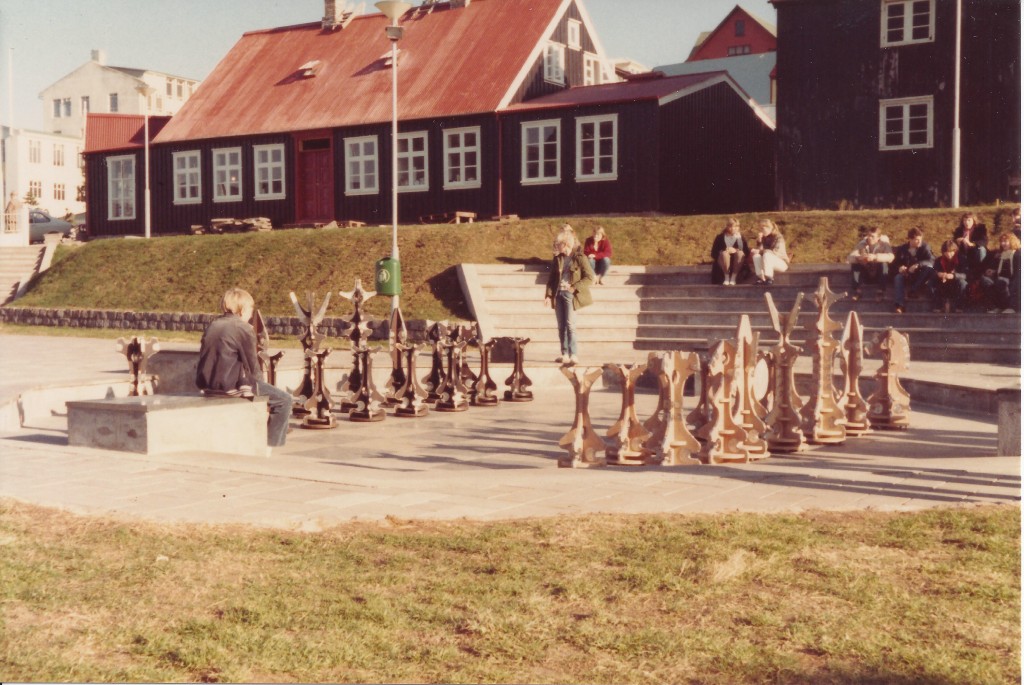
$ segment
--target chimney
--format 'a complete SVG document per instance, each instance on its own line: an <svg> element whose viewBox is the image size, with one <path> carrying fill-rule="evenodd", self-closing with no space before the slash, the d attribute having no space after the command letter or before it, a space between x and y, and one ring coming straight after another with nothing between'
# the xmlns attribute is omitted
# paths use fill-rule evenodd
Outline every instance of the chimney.
<svg viewBox="0 0 1024 685"><path fill-rule="evenodd" d="M334 30L345 23L346 5L345 0L324 0L325 11L322 21L322 28L328 30Z"/></svg>
<svg viewBox="0 0 1024 685"><path fill-rule="evenodd" d="M450 0L450 6L454 8L469 7L471 0Z"/></svg>
<svg viewBox="0 0 1024 685"><path fill-rule="evenodd" d="M102 66L106 66L107 60L106 51L99 49L95 49L91 51L91 57L92 61L97 63Z"/></svg>

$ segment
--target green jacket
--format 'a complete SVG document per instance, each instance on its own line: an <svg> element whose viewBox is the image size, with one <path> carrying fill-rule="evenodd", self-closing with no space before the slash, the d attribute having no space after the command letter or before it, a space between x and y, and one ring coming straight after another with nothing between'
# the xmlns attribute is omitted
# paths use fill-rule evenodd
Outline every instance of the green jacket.
<svg viewBox="0 0 1024 685"><path fill-rule="evenodd" d="M573 306L574 310L589 306L593 301L590 289L594 276L589 260L579 247L568 258L560 254L553 258L546 289L545 296L551 299L554 307L554 298L558 291L563 264L566 259L573 260L570 269L570 284L574 289Z"/></svg>

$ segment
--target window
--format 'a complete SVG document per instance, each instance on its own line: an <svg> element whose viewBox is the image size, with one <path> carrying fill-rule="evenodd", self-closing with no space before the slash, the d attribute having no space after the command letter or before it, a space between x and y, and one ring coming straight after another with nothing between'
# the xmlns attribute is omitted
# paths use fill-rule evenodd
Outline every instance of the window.
<svg viewBox="0 0 1024 685"><path fill-rule="evenodd" d="M184 81L179 79L176 83L176 94L178 99L183 98L184 92Z"/></svg>
<svg viewBox="0 0 1024 685"><path fill-rule="evenodd" d="M63 144L55 143L53 149L53 166L60 167L64 166L65 152Z"/></svg>
<svg viewBox="0 0 1024 685"><path fill-rule="evenodd" d="M576 173L577 181L605 180L613 180L617 178L617 115L607 115L605 116L582 117L576 118Z"/></svg>
<svg viewBox="0 0 1024 685"><path fill-rule="evenodd" d="M72 103L71 98L64 98L62 101L63 117L70 117L72 114Z"/></svg>
<svg viewBox="0 0 1024 685"><path fill-rule="evenodd" d="M419 133L399 134L397 155L398 159L398 186L400 190L414 191L421 190L427 190L429 186L427 172L427 135L424 131Z"/></svg>
<svg viewBox="0 0 1024 685"><path fill-rule="evenodd" d="M163 98L158 96L157 98L156 96L156 110L159 111L163 111L164 107L163 102Z"/></svg>
<svg viewBox="0 0 1024 685"><path fill-rule="evenodd" d="M29 194L33 197L37 199L41 198L42 194L42 181L29 181Z"/></svg>
<svg viewBox="0 0 1024 685"><path fill-rule="evenodd" d="M241 190L241 148L213 149L213 166L214 188L213 198L215 202L236 201L242 199Z"/></svg>
<svg viewBox="0 0 1024 685"><path fill-rule="evenodd" d="M41 141L35 140L29 140L29 162L37 164L41 163Z"/></svg>
<svg viewBox="0 0 1024 685"><path fill-rule="evenodd" d="M171 96L173 92L173 80L169 78L166 81L166 95Z"/></svg>
<svg viewBox="0 0 1024 685"><path fill-rule="evenodd" d="M135 156L130 156L109 157L107 161L108 177L108 218L112 220L135 219Z"/></svg>
<svg viewBox="0 0 1024 685"><path fill-rule="evenodd" d="M584 53L584 85L597 85L602 83L602 71L600 59L595 55L591 53Z"/></svg>
<svg viewBox="0 0 1024 685"><path fill-rule="evenodd" d="M61 118L61 99L58 98L53 100L53 118Z"/></svg>
<svg viewBox="0 0 1024 685"><path fill-rule="evenodd" d="M65 184L61 183L54 183L53 196L53 200L65 200Z"/></svg>
<svg viewBox="0 0 1024 685"><path fill-rule="evenodd" d="M480 167L480 127L449 130L444 132L444 158L445 188L476 188L481 186Z"/></svg>
<svg viewBox="0 0 1024 685"><path fill-rule="evenodd" d="M345 139L346 195L373 194L378 192L378 152L376 135L367 137Z"/></svg>
<svg viewBox="0 0 1024 685"><path fill-rule="evenodd" d="M112 113L118 113L118 93L109 93L109 111Z"/></svg>
<svg viewBox="0 0 1024 685"><path fill-rule="evenodd" d="M90 100L89 96L81 96L80 106L81 114L84 116L89 113L90 105Z"/></svg>
<svg viewBox="0 0 1024 685"><path fill-rule="evenodd" d="M547 121L522 123L522 184L556 183L560 182L560 123L557 119Z"/></svg>
<svg viewBox="0 0 1024 685"><path fill-rule="evenodd" d="M567 25L567 44L570 49L578 50L581 49L581 22L570 18Z"/></svg>
<svg viewBox="0 0 1024 685"><path fill-rule="evenodd" d="M545 49L544 60L544 80L559 85L564 85L565 81L565 46L561 44L553 42L549 42Z"/></svg>
<svg viewBox="0 0 1024 685"><path fill-rule="evenodd" d="M749 54L751 53L751 47L748 43L744 45L734 46L729 46L727 49L727 56L733 56Z"/></svg>
<svg viewBox="0 0 1024 685"><path fill-rule="evenodd" d="M881 25L881 43L883 47L929 42L934 41L935 18L935 0L882 0Z"/></svg>
<svg viewBox="0 0 1024 685"><path fill-rule="evenodd" d="M272 144L254 146L254 154L255 200L281 199L285 197L285 153L283 144Z"/></svg>
<svg viewBox="0 0 1024 685"><path fill-rule="evenodd" d="M880 115L879 150L897 150L927 148L933 147L933 98L929 96L894 100L881 100L880 105Z"/></svg>
<svg viewBox="0 0 1024 685"><path fill-rule="evenodd" d="M737 37L741 37L745 36L745 20L741 19L737 19L734 24L734 35Z"/></svg>
<svg viewBox="0 0 1024 685"><path fill-rule="evenodd" d="M199 151L173 152L173 176L174 204L189 204L201 202L201 168Z"/></svg>

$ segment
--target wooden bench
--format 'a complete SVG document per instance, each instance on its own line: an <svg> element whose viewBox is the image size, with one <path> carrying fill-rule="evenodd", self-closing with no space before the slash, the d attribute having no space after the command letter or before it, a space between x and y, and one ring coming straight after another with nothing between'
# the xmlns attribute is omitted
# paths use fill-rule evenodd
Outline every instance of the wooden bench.
<svg viewBox="0 0 1024 685"><path fill-rule="evenodd" d="M69 445L147 454L199 451L215 452L246 456L267 457L267 397L257 397L253 399L204 397L198 394L156 395L67 402Z"/></svg>
<svg viewBox="0 0 1024 685"><path fill-rule="evenodd" d="M473 223L477 216L476 212L460 211L424 215L419 217L420 224L447 223L451 223L458 224L464 222Z"/></svg>

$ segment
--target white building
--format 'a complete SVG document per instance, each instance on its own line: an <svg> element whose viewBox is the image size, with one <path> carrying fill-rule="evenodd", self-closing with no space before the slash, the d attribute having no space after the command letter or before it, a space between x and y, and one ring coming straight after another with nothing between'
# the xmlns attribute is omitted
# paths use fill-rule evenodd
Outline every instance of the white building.
<svg viewBox="0 0 1024 685"><path fill-rule="evenodd" d="M83 137L87 112L162 115L174 115L194 92L199 82L189 78L148 70L107 66L104 51L94 49L91 60L43 90L40 94L44 109L44 129L52 132Z"/></svg>
<svg viewBox="0 0 1024 685"><path fill-rule="evenodd" d="M5 205L12 191L19 200L25 200L28 194L34 196L38 206L54 217L61 218L68 213L77 214L84 211L85 188L81 157L84 141L81 137L21 129L12 129L5 126L0 129L2 140L2 155Z"/></svg>

